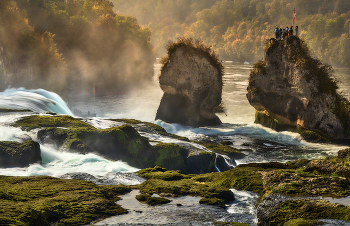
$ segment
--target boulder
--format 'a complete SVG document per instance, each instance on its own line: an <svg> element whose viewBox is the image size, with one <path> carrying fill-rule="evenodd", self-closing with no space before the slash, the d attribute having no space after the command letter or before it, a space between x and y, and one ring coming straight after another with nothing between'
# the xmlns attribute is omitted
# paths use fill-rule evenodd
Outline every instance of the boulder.
<svg viewBox="0 0 350 226"><path fill-rule="evenodd" d="M307 140L324 141L348 140L350 137L350 104L346 99L337 93L337 85L332 76L332 70L331 66L322 64L319 60L312 58L306 45L302 40L294 36L289 36L284 40L279 40L271 39L266 42L266 47L264 60L256 63L250 74L247 97L249 102L256 110L256 122L277 130L286 130L298 132Z"/></svg>
<svg viewBox="0 0 350 226"><path fill-rule="evenodd" d="M222 84L223 68L216 55L209 48L198 42L194 44L191 39L181 39L177 42L172 44L168 47L168 56L162 59L163 67L162 65L161 74L159 78L160 86L164 93L155 118L171 123L178 123L184 125L194 126L192 127L218 125L222 123L215 113L223 113L222 102Z"/></svg>
<svg viewBox="0 0 350 226"><path fill-rule="evenodd" d="M31 140L28 140L22 143L7 141L0 141L0 168L19 167L26 167L30 165L30 164L39 163L41 164L42 162L40 147L39 143Z"/></svg>
<svg viewBox="0 0 350 226"><path fill-rule="evenodd" d="M186 165L188 169L187 172L193 174L200 174L205 173L212 172L216 171L215 166L215 160L216 156L214 152L205 152L207 151L196 152L192 151L188 156L185 161L186 161Z"/></svg>
<svg viewBox="0 0 350 226"><path fill-rule="evenodd" d="M104 129L93 129L85 127L77 128L46 128L39 131L37 136L41 143L46 144L53 144L60 150L64 151L75 152L82 154L93 153L97 153L109 159L116 160L121 160L126 162L130 165L139 168L155 167L156 166L164 167L170 170L180 170L186 173L207 173L215 171L215 153L211 152L197 152L191 151L176 144L161 143L151 146L146 138L142 137L131 125L124 125L123 126Z"/></svg>

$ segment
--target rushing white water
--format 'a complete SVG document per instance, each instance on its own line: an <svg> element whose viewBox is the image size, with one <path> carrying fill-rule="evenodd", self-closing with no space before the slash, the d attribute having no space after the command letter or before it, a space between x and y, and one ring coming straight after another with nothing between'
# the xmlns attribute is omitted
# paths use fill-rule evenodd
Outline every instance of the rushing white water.
<svg viewBox="0 0 350 226"><path fill-rule="evenodd" d="M72 113L66 104L61 98L60 96L55 93L47 91L43 89L29 90L22 88L14 89L16 88L12 88L4 91L5 92L0 92L0 108L15 109L21 109L19 110L27 109L32 111L41 113L48 112L53 112L58 114L73 115Z"/></svg>

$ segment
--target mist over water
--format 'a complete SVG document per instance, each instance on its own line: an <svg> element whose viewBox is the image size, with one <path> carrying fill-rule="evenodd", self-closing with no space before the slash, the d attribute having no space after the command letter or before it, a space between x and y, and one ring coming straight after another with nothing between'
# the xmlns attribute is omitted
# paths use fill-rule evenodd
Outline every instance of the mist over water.
<svg viewBox="0 0 350 226"><path fill-rule="evenodd" d="M117 125L105 119L116 118L123 118L136 119L155 123L165 128L167 132L187 137L194 140L227 141L232 141L234 147L242 150L248 156L235 162L239 164L253 162L261 162L276 161L283 162L303 158L317 158L336 154L338 150L346 148L338 145L308 143L301 138L299 134L288 132L278 132L254 123L255 110L248 102L246 96L249 75L252 65L240 64L232 62L224 62L225 70L223 93L223 101L227 109L227 116L220 115L223 124L215 127L208 127L194 128L177 124L171 124L158 120L154 120L163 93L159 86L158 77L160 73L160 64L154 64L155 73L152 82L137 89L119 91L117 95L99 96L89 96L71 99L68 103L71 109L76 108L84 112L96 112L97 116L88 122L97 128L106 128ZM41 145L43 161L42 166L36 164L26 168L0 169L0 174L9 175L43 175L58 176L66 173L77 172L84 172L99 176L111 172L133 172L138 170L121 161L113 162L94 154L84 155L61 152L49 146ZM43 90L28 90L21 89L9 89L1 93L0 108L30 109L37 112L54 112L71 115L72 113L65 103L57 94ZM9 125L19 118L32 113L0 113L0 141L20 141L25 136L29 136L36 141L36 131L26 132ZM350 81L346 75L350 74L350 70L336 70L335 76L340 82L340 89L346 96L349 92ZM142 135L152 140L173 143L180 142L173 139L156 136L152 134L142 133Z"/></svg>

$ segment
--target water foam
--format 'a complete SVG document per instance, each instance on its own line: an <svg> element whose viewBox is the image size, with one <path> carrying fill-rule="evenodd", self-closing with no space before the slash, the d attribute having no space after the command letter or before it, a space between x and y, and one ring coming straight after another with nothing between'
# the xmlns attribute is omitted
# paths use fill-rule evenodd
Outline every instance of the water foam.
<svg viewBox="0 0 350 226"><path fill-rule="evenodd" d="M77 172L81 172L90 174L94 176L101 176L107 173L112 172L135 172L140 169L129 166L128 164L121 161L111 161L104 158L98 155L92 153L84 155L75 153L61 152L54 149L54 148L47 145L41 145L42 165L38 164L33 164L28 167L18 168L0 168L0 175L15 176L30 176L45 175L49 176L58 177L64 174L68 173Z"/></svg>

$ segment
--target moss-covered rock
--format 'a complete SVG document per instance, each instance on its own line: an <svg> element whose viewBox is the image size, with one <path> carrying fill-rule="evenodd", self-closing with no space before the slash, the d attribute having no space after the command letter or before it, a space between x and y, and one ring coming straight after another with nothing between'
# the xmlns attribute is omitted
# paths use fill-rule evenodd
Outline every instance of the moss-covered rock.
<svg viewBox="0 0 350 226"><path fill-rule="evenodd" d="M290 220L283 224L285 225L282 226L313 226L321 225L325 224L317 220L308 220L300 218L297 219L294 219Z"/></svg>
<svg viewBox="0 0 350 226"><path fill-rule="evenodd" d="M31 164L37 163L41 164L42 162L40 146L36 141L28 140L22 143L6 141L0 141L0 168L17 167L25 167Z"/></svg>
<svg viewBox="0 0 350 226"><path fill-rule="evenodd" d="M161 197L152 197L151 195L147 194L140 194L136 196L136 199L141 202L145 203L151 206L166 204L170 202L171 202L171 200Z"/></svg>
<svg viewBox="0 0 350 226"><path fill-rule="evenodd" d="M214 152L211 152L201 151L199 152L190 152L190 153L186 159L187 171L188 173L197 174L205 173L214 172L216 171L215 166L215 160L216 156Z"/></svg>
<svg viewBox="0 0 350 226"><path fill-rule="evenodd" d="M289 225L294 222L290 222L291 219L296 219L303 218L303 221L307 220L328 219L336 219L350 221L350 207L338 204L331 203L326 201L318 200L307 200L303 199L301 200L290 200L285 202L279 206L275 212L271 214L269 224L272 225L281 226L286 225L285 223L289 222Z"/></svg>
<svg viewBox="0 0 350 226"><path fill-rule="evenodd" d="M234 159L241 159L247 156L240 151L239 150L225 144L212 143L201 141L191 141L199 144L216 153L226 155Z"/></svg>
<svg viewBox="0 0 350 226"><path fill-rule="evenodd" d="M276 168L271 168L260 171L262 175L263 190L258 201L258 211L259 225L282 225L291 219L304 218L301 220L290 221L288 225L303 225L303 222L308 225L318 219L329 219L350 220L350 216L345 214L350 208L339 205L317 200L312 201L308 200L304 201L305 197L316 197L320 196L327 197L346 197L350 195L350 183L347 165L349 162L350 153L349 149L338 151L338 156L328 157L324 159L314 160L307 160L303 159L284 163L272 163ZM329 214L322 215L329 207ZM305 214L301 214L304 210Z"/></svg>
<svg viewBox="0 0 350 226"><path fill-rule="evenodd" d="M73 180L59 179L45 176L27 177L12 177L0 176L0 225L49 225L53 223L60 225L78 225L90 223L91 221L105 217L127 213L127 211L114 203L119 199L117 195L125 194L131 190L127 187L122 185L114 186L98 186L90 182L79 180Z"/></svg>
<svg viewBox="0 0 350 226"><path fill-rule="evenodd" d="M15 122L12 126L16 127L20 127L24 130L28 131L36 128L49 127L63 127L68 128L77 127L82 128L80 127L89 128L94 128L94 127L76 118L69 116L65 115L53 116L31 115L32 116L27 116L20 119Z"/></svg>
<svg viewBox="0 0 350 226"><path fill-rule="evenodd" d="M350 179L350 149L346 149L339 151L337 156L332 157L328 157L324 159L320 160L315 160L311 161L305 166L304 171L307 172L317 172L318 174L327 175L336 175Z"/></svg>
<svg viewBox="0 0 350 226"><path fill-rule="evenodd" d="M217 206L224 208L225 208L225 205L223 200L222 199L214 198L203 198L199 200L199 203L202 204Z"/></svg>
<svg viewBox="0 0 350 226"><path fill-rule="evenodd" d="M210 199L213 198L219 199L222 201L216 200L214 203L218 204L228 202L234 200L234 196L232 192L227 188L223 186L218 185L207 182L201 182L197 180L195 175L185 175L178 171L169 171L163 168L159 167L155 167L138 171L138 173L141 177L150 178L142 184L137 186L142 194L153 194L155 193L161 196L182 196L186 195L199 196Z"/></svg>

